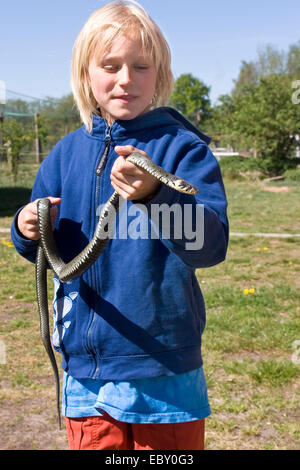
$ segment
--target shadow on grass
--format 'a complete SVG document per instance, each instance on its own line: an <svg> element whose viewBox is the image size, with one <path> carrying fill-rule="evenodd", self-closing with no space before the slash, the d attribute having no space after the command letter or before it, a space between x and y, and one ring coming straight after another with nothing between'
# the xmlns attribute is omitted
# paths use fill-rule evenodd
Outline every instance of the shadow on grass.
<svg viewBox="0 0 300 470"><path fill-rule="evenodd" d="M13 216L16 212L21 206L26 204L30 201L31 189L23 187L0 187L0 217L8 217Z"/></svg>

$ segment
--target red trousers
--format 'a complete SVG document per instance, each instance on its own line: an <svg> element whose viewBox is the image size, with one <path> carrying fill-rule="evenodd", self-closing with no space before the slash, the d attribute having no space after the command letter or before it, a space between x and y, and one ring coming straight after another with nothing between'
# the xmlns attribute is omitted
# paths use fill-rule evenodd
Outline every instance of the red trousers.
<svg viewBox="0 0 300 470"><path fill-rule="evenodd" d="M70 450L204 450L204 419L189 422L179 423L166 423L158 424L154 423L146 424L121 422L114 419L107 414L103 416L76 418L65 418L66 427L69 445Z"/></svg>

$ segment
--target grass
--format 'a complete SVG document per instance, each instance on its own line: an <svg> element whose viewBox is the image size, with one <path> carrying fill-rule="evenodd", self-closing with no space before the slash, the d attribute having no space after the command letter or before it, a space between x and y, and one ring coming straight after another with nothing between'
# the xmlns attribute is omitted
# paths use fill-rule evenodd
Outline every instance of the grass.
<svg viewBox="0 0 300 470"><path fill-rule="evenodd" d="M232 232L241 232L294 233L300 233L299 203L300 197L300 184L292 183L287 184L285 183L280 184L257 182L244 182L226 181L226 191L229 202L229 212L230 228Z"/></svg>
<svg viewBox="0 0 300 470"><path fill-rule="evenodd" d="M206 302L207 312L207 323L203 338L203 353L212 410L212 415L207 421L207 449L300 449L299 404L300 392L299 387L300 361L292 360L293 342L300 339L300 238L293 237L286 239L253 237L245 238L231 237L226 262L206 270L197 270L197 276ZM300 205L300 187L292 184L286 192L273 192L275 186L261 183L224 181L229 202L229 217L231 232L271 232L300 233L299 215ZM275 189L281 188L280 183Z"/></svg>
<svg viewBox="0 0 300 470"><path fill-rule="evenodd" d="M226 262L211 268L197 270L197 277L205 298L207 310L207 323L203 338L203 358L212 413L206 423L206 449L300 449L299 403L300 353L295 355L294 343L300 339L300 239L295 237L286 239L251 237L244 238L231 237ZM10 245L8 235L0 232L0 265L2 281L0 287L0 340L6 345L6 364L0 364L0 397L1 407L0 420L2 433L0 448L66 448L65 431L57 432L55 408L55 394L51 368L39 336L39 321L35 299L33 266L21 258ZM283 185L258 183L225 180L229 204L230 229L234 232L275 232L300 233L300 188L294 183L288 184L288 191L273 192ZM9 226L13 213L7 214L3 201L0 206L0 226ZM23 168L22 187L28 191L30 178L28 168ZM11 207L16 205L14 191L18 194L17 187L11 186ZM51 276L49 272L50 300L53 293ZM6 178L0 178L0 186L7 187ZM17 203L25 203L20 196Z"/></svg>

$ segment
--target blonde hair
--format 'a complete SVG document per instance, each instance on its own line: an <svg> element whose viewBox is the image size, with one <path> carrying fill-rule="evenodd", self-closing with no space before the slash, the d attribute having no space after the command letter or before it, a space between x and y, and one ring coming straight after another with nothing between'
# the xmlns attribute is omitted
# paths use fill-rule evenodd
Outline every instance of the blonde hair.
<svg viewBox="0 0 300 470"><path fill-rule="evenodd" d="M71 85L75 101L80 113L81 118L88 131L92 131L92 115L98 113L97 108L98 104L95 99L91 89L88 70L89 64L96 50L101 55L110 49L114 40L124 35L135 35L141 39L143 51L153 56L156 70L156 84L155 93L152 103L152 108L166 105L173 89L173 76L171 70L171 56L168 44L159 28L140 5L133 1L128 2L120 1L110 3L92 13L79 34L74 44L72 60L72 66Z"/></svg>

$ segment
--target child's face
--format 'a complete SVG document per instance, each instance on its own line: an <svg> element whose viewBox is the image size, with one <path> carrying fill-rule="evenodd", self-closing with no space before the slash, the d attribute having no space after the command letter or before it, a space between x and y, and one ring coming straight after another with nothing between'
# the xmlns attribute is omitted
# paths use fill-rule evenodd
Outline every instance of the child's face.
<svg viewBox="0 0 300 470"><path fill-rule="evenodd" d="M152 57L149 55L142 55L141 51L142 49L140 40L124 36L114 41L110 50L99 58L96 52L89 65L89 73L92 91L95 98L100 107L102 116L107 119L110 125L115 119L128 120L133 119L142 114L148 110L155 91L156 77L156 72Z"/></svg>

